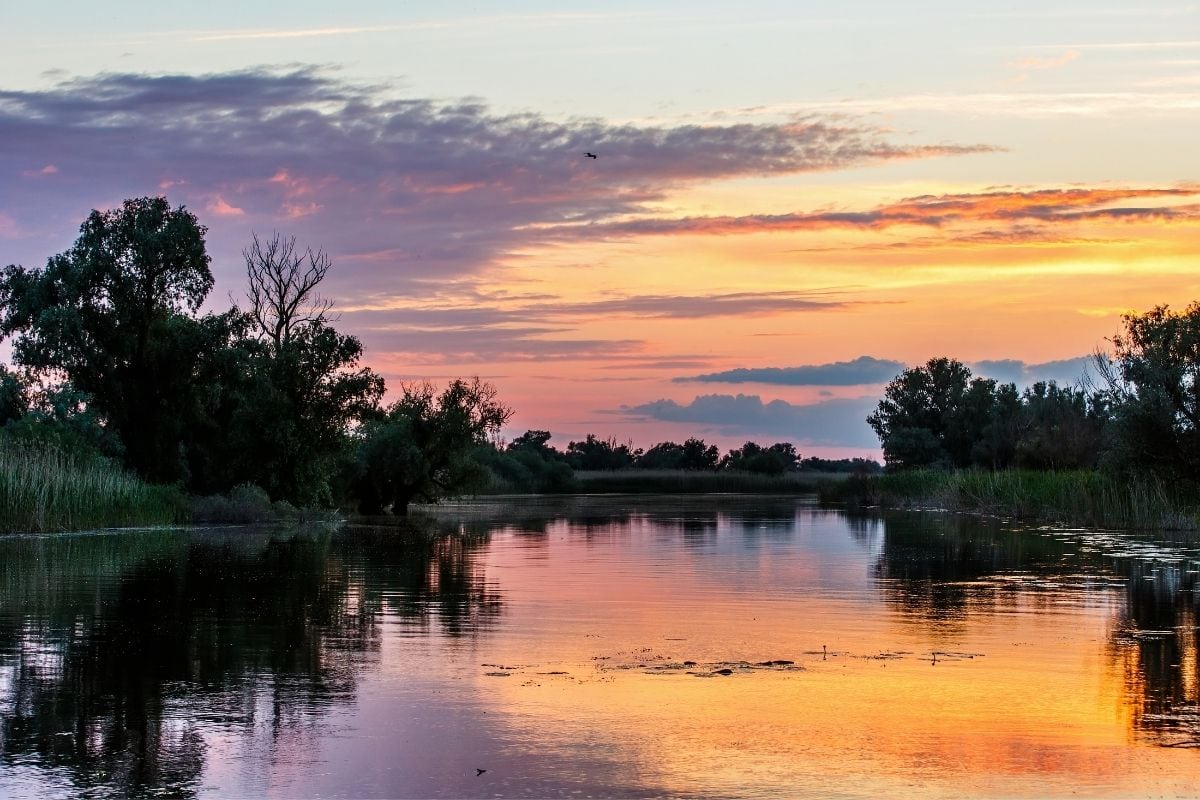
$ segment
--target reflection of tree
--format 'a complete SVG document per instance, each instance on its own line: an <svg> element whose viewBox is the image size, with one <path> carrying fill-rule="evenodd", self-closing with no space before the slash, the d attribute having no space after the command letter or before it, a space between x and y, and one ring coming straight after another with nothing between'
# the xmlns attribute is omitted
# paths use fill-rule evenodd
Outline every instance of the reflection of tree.
<svg viewBox="0 0 1200 800"><path fill-rule="evenodd" d="M499 596L487 589L473 555L487 538L467 533L444 534L426 520L381 531L269 535L238 531L233 534L173 534L25 539L0 543L0 609L0 665L12 669L0 692L3 717L0 763L33 763L68 776L73 783L118 795L149 795L166 787L183 796L195 790L207 756L200 730L204 724L247 726L270 707L276 748L289 736L303 735L303 726L284 723L352 700L361 667L378 655L384 611L458 636L484 627L500 610Z"/></svg>
<svg viewBox="0 0 1200 800"><path fill-rule="evenodd" d="M942 514L905 513L885 518L883 544L874 571L888 600L903 609L912 620L944 622L962 618L971 610L988 609L1008 602L1019 584L986 580L1003 573L1022 574L1052 572L1061 562L1067 547L1056 539L1019 533L1002 527L995 521Z"/></svg>
<svg viewBox="0 0 1200 800"><path fill-rule="evenodd" d="M1129 565L1126 608L1114 631L1113 653L1123 666L1127 693L1132 701L1134 726L1163 744L1200 746L1200 628L1200 585L1187 560L1174 563L1136 561Z"/></svg>
<svg viewBox="0 0 1200 800"><path fill-rule="evenodd" d="M1110 643L1112 655L1124 671L1126 695L1132 705L1134 728L1165 744L1200 743L1200 587L1194 562L1162 536L1148 537L1076 534L1081 540L1007 528L994 521L941 514L897 514L884 517L883 547L873 569L887 600L903 611L907 621L940 629L944 624L1015 602L1022 593L1095 591L1095 579L1119 578L1125 585L1125 603Z"/></svg>

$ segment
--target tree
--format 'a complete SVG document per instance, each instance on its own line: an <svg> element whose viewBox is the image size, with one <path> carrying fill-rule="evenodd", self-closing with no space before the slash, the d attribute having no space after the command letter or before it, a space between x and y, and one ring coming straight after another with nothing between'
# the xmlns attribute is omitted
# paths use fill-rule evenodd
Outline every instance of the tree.
<svg viewBox="0 0 1200 800"><path fill-rule="evenodd" d="M695 471L716 469L720 458L719 450L715 445L709 446L702 440L694 437L686 440L682 445L669 441L656 444L645 451L637 460L637 467L647 469L667 469Z"/></svg>
<svg viewBox="0 0 1200 800"><path fill-rule="evenodd" d="M499 401L494 386L477 378L468 381L455 379L440 395L429 382L404 386L401 398L388 408L383 419L364 423L357 454L354 485L362 513L381 513L389 504L393 514L404 515L412 502L430 502L464 492L485 479L484 468L474 457L475 450L498 432L511 415L511 410Z"/></svg>
<svg viewBox="0 0 1200 800"><path fill-rule="evenodd" d="M21 375L0 364L0 428L20 419L28 412L30 406L27 382Z"/></svg>
<svg viewBox="0 0 1200 800"><path fill-rule="evenodd" d="M768 447L764 447L754 442L747 441L741 448L729 451L720 463L720 469L739 471L770 475L781 475L786 472L799 469L800 458L793 444L784 442L776 443Z"/></svg>
<svg viewBox="0 0 1200 800"><path fill-rule="evenodd" d="M42 271L9 265L0 277L0 335L14 336L13 361L39 374L65 376L124 443L127 463L151 479L171 481L186 477L186 468L179 449L183 422L178 409L190 405L186 396L197 388L196 368L213 344L197 334L195 314L214 283L204 242L205 228L182 206L172 209L164 197L127 199L119 209L90 212L72 249L50 259Z"/></svg>
<svg viewBox="0 0 1200 800"><path fill-rule="evenodd" d="M384 391L383 379L367 367L358 367L363 348L358 338L340 333L327 323L332 302L317 295L317 289L331 267L331 260L322 250L297 251L295 239L275 234L265 242L255 235L244 253L248 286L247 341L239 344L247 362L248 380L238 385L237 407L227 414L230 433L225 457L239 483L250 482L262 487L276 500L284 499L299 505L329 505L335 501L331 478L346 455L349 432L364 419L375 414Z"/></svg>
<svg viewBox="0 0 1200 800"><path fill-rule="evenodd" d="M1053 382L1038 382L1024 391L1018 416L1020 429L1015 448L1015 462L1022 467L1038 469L1075 469L1095 467L1099 462L1107 419L1107 410L1102 398L1088 395L1082 388L1059 387Z"/></svg>
<svg viewBox="0 0 1200 800"><path fill-rule="evenodd" d="M303 254L297 252L295 237L286 238L275 232L265 243L252 233L252 243L243 252L246 264L250 313L260 334L269 342L276 353L289 344L298 328L324 326L333 303L317 294L316 287L323 281L331 267L331 260L324 251L307 248Z"/></svg>
<svg viewBox="0 0 1200 800"><path fill-rule="evenodd" d="M1159 306L1143 314L1128 314L1123 317L1125 331L1112 339L1114 350L1112 362L1102 356L1097 356L1096 365L1106 388L1106 398L1111 404L1116 446L1111 458L1119 468L1149 470L1165 478L1195 482L1200 472L1200 302L1193 302L1183 313L1171 312L1168 306Z"/></svg>
<svg viewBox="0 0 1200 800"><path fill-rule="evenodd" d="M977 378L973 380L969 369L959 361L942 357L932 359L923 366L906 370L886 385L884 398L867 420L880 439L887 465L903 467L939 466L969 466L972 462L972 449L995 418L996 386L994 381Z"/></svg>
<svg viewBox="0 0 1200 800"><path fill-rule="evenodd" d="M609 471L631 467L640 453L635 453L629 443L618 444L616 438L601 439L593 434L587 434L585 440L578 442L572 441L568 443L566 454L567 461L573 470L604 470Z"/></svg>

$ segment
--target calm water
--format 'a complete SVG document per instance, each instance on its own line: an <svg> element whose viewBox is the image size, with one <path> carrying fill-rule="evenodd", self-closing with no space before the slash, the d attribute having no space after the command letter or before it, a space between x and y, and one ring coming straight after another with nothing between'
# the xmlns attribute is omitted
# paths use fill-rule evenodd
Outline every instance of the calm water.
<svg viewBox="0 0 1200 800"><path fill-rule="evenodd" d="M0 797L500 797L675 796L694 797L1023 796L1196 796L1199 792L1200 718L1198 542L1079 531L1030 530L948 515L851 517L794 500L708 497L492 501L457 505L402 526L286 531L161 531L4 538L0 547Z"/></svg>

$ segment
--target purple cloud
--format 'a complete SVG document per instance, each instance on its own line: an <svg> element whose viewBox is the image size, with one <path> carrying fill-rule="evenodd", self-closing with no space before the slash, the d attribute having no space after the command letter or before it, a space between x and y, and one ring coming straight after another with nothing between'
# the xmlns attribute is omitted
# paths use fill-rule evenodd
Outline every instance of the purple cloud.
<svg viewBox="0 0 1200 800"><path fill-rule="evenodd" d="M729 178L837 169L884 160L973 152L977 147L897 145L881 129L812 118L777 124L642 126L591 119L554 120L536 113L502 114L479 102L396 98L389 87L352 85L318 69L260 70L198 76L111 74L69 80L42 91L0 91L0 203L6 259L35 264L67 246L90 208L112 206L125 197L161 193L190 206L208 226L219 278L238 274L241 250L251 230L298 232L307 244L326 248L338 265L330 292L346 298L402 294L426 282L471 275L545 237L544 226L605 222L622 215L647 213L647 204L683 184Z"/></svg>
<svg viewBox="0 0 1200 800"><path fill-rule="evenodd" d="M830 400L812 404L794 404L781 400L765 402L757 395L733 395L714 394L697 396L686 405L667 399L631 406L622 406L621 413L634 419L689 423L728 436L734 435L783 437L806 444L864 448L878 447L878 441L864 420L878 403L878 398L872 397Z"/></svg>

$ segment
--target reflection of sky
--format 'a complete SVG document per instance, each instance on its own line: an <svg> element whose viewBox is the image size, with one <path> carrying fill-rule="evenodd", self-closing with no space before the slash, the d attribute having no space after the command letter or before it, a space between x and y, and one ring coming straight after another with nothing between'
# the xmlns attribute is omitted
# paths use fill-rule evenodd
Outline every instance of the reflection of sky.
<svg viewBox="0 0 1200 800"><path fill-rule="evenodd" d="M397 537L431 536L430 530L379 532L349 532L327 542L327 556L297 581L322 576L339 600L313 663L276 672L253 648L268 646L273 623L239 606L225 623L254 629L231 662L252 673L166 687L159 744L172 758L198 754L202 796L565 796L573 793L628 796L794 797L801 796L1189 795L1196 753L1154 746L1155 716L1198 704L1194 632L1147 635L1140 627L1194 626L1195 546L1113 534L1025 531L943 514L853 519L787 499L615 498L469 502L442 510L443 529L496 529L488 539L437 541L431 552L461 560L428 562L432 572L453 564L471 577L444 594L405 572ZM28 754L0 775L0 795L19 797L50 795L58 774ZM796 664L749 669L737 663L785 659ZM453 619L455 601L476 610ZM330 691L308 690L318 675Z"/></svg>

